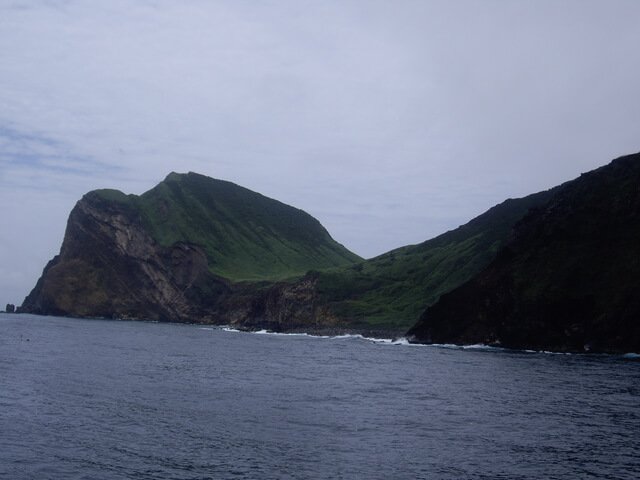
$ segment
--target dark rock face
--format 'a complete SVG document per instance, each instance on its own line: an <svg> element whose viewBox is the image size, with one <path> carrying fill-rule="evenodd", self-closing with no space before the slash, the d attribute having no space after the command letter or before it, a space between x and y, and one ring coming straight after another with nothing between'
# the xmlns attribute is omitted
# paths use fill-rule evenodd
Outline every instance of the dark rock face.
<svg viewBox="0 0 640 480"><path fill-rule="evenodd" d="M424 343L486 344L511 348L575 352L608 352L615 353L640 351L640 188L640 153L618 159L567 184L546 206L533 209L513 230L508 244L485 270L470 281L442 296L438 302L424 312L419 321L407 334L412 341Z"/></svg>
<svg viewBox="0 0 640 480"><path fill-rule="evenodd" d="M293 284L277 283L258 290L255 286L235 286L233 295L227 298L224 305L226 324L252 330L265 329L276 332L281 332L301 330L308 331L330 327L340 327L345 324L334 316L321 297L317 289L317 275L309 274Z"/></svg>
<svg viewBox="0 0 640 480"><path fill-rule="evenodd" d="M15 311L15 305L13 304L7 304L6 307L5 312L8 313L14 313Z"/></svg>

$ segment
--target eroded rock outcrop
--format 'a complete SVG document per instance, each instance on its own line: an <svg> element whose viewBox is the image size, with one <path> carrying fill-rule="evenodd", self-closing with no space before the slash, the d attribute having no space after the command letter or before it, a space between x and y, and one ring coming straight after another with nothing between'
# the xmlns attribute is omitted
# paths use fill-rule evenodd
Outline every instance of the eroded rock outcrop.
<svg viewBox="0 0 640 480"><path fill-rule="evenodd" d="M207 272L207 260L200 246L181 242L169 248L162 247L148 234L135 210L122 203L110 201L95 193L88 193L76 206L70 214L61 251L45 268L42 276L23 304L21 311L27 312L70 316L145 319L161 321L189 321L210 317L214 307L231 291L227 282ZM199 300L205 296L211 301L203 306Z"/></svg>
<svg viewBox="0 0 640 480"><path fill-rule="evenodd" d="M234 287L234 294L225 300L225 317L229 325L251 330L264 329L277 332L294 331L298 330L311 331L316 329L337 328L344 327L346 323L338 319L331 311L318 292L317 285L317 276L313 274L309 274L294 283L278 283L261 287L253 285L239 285Z"/></svg>

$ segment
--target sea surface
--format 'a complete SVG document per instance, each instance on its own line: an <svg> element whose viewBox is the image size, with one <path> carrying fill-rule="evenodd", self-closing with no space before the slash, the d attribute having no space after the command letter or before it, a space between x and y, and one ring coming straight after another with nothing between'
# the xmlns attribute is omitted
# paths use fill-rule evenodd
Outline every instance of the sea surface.
<svg viewBox="0 0 640 480"><path fill-rule="evenodd" d="M472 348L417 346L351 337L320 338L301 335L252 334L205 326L12 315L0 315L0 479L335 479L640 479L640 356L565 355Z"/></svg>

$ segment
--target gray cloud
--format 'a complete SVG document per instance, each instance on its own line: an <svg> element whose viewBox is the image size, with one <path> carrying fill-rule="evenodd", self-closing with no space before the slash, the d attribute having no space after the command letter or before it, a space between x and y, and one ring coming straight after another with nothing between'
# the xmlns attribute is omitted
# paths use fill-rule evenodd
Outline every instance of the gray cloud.
<svg viewBox="0 0 640 480"><path fill-rule="evenodd" d="M92 188L111 187L138 194L153 186L171 171L195 171L234 182L303 209L317 217L337 240L367 258L406 244L420 242L468 220L506 198L525 195L564 182L615 157L639 150L640 70L636 49L640 42L640 2L628 1L328 1L270 1L264 2L115 0L90 2L62 1L7 2L0 6L0 192L5 227L0 234L0 303L20 302L59 247L66 218L75 201Z"/></svg>

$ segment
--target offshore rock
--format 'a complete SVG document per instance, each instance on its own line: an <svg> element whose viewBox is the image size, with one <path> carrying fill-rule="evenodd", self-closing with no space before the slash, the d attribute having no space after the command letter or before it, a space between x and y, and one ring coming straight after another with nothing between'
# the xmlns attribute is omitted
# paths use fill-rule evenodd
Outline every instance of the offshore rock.
<svg viewBox="0 0 640 480"><path fill-rule="evenodd" d="M437 303L425 311L418 322L407 334L411 341L419 343L483 344L510 348L570 352L604 352L613 353L640 352L640 173L640 153L620 158L565 185L546 206L534 209L515 226L508 243L482 273L440 298Z"/></svg>

